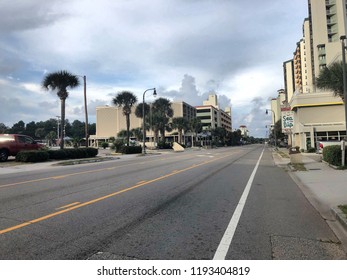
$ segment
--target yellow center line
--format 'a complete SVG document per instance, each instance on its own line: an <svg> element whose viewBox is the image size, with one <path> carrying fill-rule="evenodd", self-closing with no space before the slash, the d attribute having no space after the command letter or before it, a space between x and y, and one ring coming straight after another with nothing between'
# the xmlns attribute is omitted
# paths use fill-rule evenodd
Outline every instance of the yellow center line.
<svg viewBox="0 0 347 280"><path fill-rule="evenodd" d="M138 188L164 179L187 171L207 164L224 158L230 156L225 154L225 156L218 158L213 159L209 161L205 161L199 164L196 164L186 168L177 171L177 172L164 175L151 180L140 182L135 185L113 193L82 203L70 207L38 218L29 221L1 230L0 231L0 235L34 224L54 217L71 211L77 209L87 206L106 199Z"/></svg>
<svg viewBox="0 0 347 280"><path fill-rule="evenodd" d="M136 163L134 164L127 164L115 167L110 167L99 169L85 171L73 173L69 173L64 175L48 177L43 178L24 181L13 183L2 185L0 185L0 188L4 188L6 187L20 185L25 184L38 182L55 179L55 180L60 179L61 179L72 176L76 176L86 174L99 172L103 171L112 170L118 168L120 168L134 165L139 164L143 164L141 163ZM153 160L149 162L159 161L157 160Z"/></svg>
<svg viewBox="0 0 347 280"><path fill-rule="evenodd" d="M56 210L68 208L75 205L80 204L80 202L75 202L70 204L57 208L56 209Z"/></svg>

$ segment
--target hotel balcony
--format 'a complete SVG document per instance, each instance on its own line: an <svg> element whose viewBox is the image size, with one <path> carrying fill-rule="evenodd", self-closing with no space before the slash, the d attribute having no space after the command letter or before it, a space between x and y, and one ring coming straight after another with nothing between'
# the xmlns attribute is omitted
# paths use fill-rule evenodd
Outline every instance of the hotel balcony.
<svg viewBox="0 0 347 280"><path fill-rule="evenodd" d="M336 0L326 0L325 3L326 3L326 7L330 7L336 4Z"/></svg>

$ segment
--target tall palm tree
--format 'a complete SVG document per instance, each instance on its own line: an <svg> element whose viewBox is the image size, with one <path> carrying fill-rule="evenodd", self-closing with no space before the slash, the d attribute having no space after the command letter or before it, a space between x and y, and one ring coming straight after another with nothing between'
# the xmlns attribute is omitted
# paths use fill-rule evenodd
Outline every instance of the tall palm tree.
<svg viewBox="0 0 347 280"><path fill-rule="evenodd" d="M333 91L335 96L341 97L343 101L344 99L343 84L343 63L341 62L335 62L330 65L322 69L319 76L316 79L316 83L317 87L323 89L331 90Z"/></svg>
<svg viewBox="0 0 347 280"><path fill-rule="evenodd" d="M43 88L47 90L58 90L57 95L60 99L61 103L61 123L60 130L61 128L60 135L60 149L64 149L64 138L65 116L65 101L69 94L66 88L74 88L80 85L78 77L64 70L62 71L54 72L46 75L42 83Z"/></svg>
<svg viewBox="0 0 347 280"><path fill-rule="evenodd" d="M123 91L119 93L113 99L113 103L115 106L122 107L123 114L125 115L126 119L127 141L127 145L129 146L130 130L130 118L131 110L133 106L137 101L137 97L131 92L129 91Z"/></svg>
<svg viewBox="0 0 347 280"><path fill-rule="evenodd" d="M144 109L145 113L145 117L146 117L144 121L145 123L145 131L142 132L142 138L143 136L145 140L146 138L146 131L150 129L150 113L149 115L150 109L150 105L149 105L146 103L139 103L136 108L135 111L135 113L136 117L144 119L143 118L143 106L145 106ZM141 128L141 132L143 129L144 128Z"/></svg>
<svg viewBox="0 0 347 280"><path fill-rule="evenodd" d="M190 130L192 131L195 137L196 138L198 133L201 132L202 128L202 124L200 119L198 118L194 118L190 120L189 125ZM197 140L195 139L193 139L192 144L193 147L194 145L194 140Z"/></svg>
<svg viewBox="0 0 347 280"><path fill-rule="evenodd" d="M165 131L168 127L169 120L173 117L173 110L171 106L171 102L168 99L164 98L158 98L153 104L153 118L157 119L153 123L157 122L156 123L157 128L161 135L162 142L163 141L165 141Z"/></svg>
<svg viewBox="0 0 347 280"><path fill-rule="evenodd" d="M183 117L177 117L172 119L172 128L178 130L179 138L179 142L182 143L182 138L183 130L187 130L188 128L188 120Z"/></svg>

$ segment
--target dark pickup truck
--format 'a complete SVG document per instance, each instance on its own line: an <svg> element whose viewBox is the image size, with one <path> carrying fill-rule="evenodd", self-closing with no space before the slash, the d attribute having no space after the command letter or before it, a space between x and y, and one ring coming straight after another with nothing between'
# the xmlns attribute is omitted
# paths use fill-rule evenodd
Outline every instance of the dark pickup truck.
<svg viewBox="0 0 347 280"><path fill-rule="evenodd" d="M0 162L6 161L8 158L8 156L16 156L19 151L28 150L37 150L43 148L43 145L35 141L30 137L25 135L15 134L0 134Z"/></svg>

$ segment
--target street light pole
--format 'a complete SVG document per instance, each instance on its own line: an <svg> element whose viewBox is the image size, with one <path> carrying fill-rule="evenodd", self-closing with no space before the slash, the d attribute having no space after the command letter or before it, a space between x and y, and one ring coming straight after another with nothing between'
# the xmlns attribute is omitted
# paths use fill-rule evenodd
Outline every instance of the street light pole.
<svg viewBox="0 0 347 280"><path fill-rule="evenodd" d="M273 113L274 119L274 132L275 144L275 148L277 148L277 144L276 129L276 119L275 112L271 109L266 109L266 113L267 115L269 110L270 111Z"/></svg>
<svg viewBox="0 0 347 280"><path fill-rule="evenodd" d="M84 74L83 78L84 82L84 99L85 115L85 133L86 143L86 147L90 146L89 145L89 141L88 143L89 138L88 127L88 118L87 107L87 103L86 86L86 77Z"/></svg>
<svg viewBox="0 0 347 280"><path fill-rule="evenodd" d="M143 155L147 154L146 153L145 140L146 140L145 125L145 93L148 91L153 90L153 96L155 96L157 95L156 90L156 88L151 88L146 90L145 90L143 94L142 114L143 120Z"/></svg>
<svg viewBox="0 0 347 280"><path fill-rule="evenodd" d="M340 37L342 49L342 64L343 70L343 86L344 100L345 114L345 118L346 134L345 139L347 139L347 84L346 65L346 52L345 54L346 48L345 42L346 38L346 35L344 35Z"/></svg>
<svg viewBox="0 0 347 280"><path fill-rule="evenodd" d="M88 120L87 103L86 86L86 75L78 75L76 76L81 77L83 78L84 90L84 103L85 119L85 130L86 146L87 148L89 145L88 140L89 136L88 129Z"/></svg>

